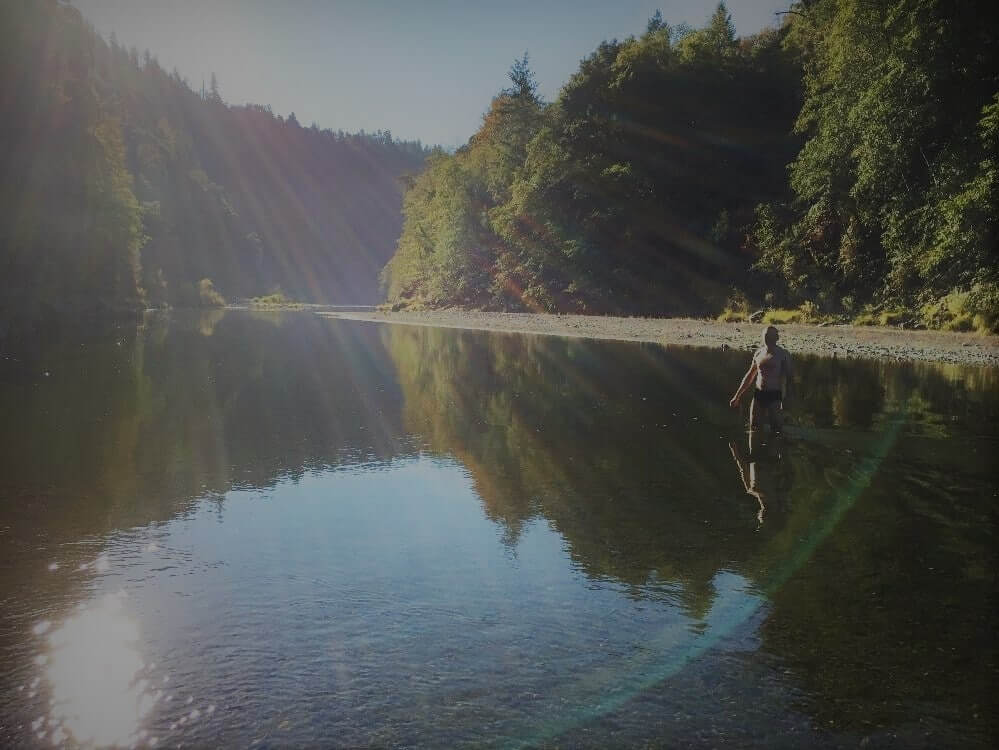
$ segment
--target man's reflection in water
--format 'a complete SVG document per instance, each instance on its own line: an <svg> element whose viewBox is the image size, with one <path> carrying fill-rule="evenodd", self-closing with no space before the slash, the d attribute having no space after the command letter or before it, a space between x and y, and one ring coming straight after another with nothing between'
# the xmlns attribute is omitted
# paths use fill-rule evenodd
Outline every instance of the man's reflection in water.
<svg viewBox="0 0 999 750"><path fill-rule="evenodd" d="M757 522L757 531L762 526L767 509L785 507L784 495L788 488L788 478L783 470L782 463L783 440L778 438L766 443L760 443L758 433L750 430L748 444L748 460L743 458L736 442L730 440L729 447L746 492L758 503Z"/></svg>

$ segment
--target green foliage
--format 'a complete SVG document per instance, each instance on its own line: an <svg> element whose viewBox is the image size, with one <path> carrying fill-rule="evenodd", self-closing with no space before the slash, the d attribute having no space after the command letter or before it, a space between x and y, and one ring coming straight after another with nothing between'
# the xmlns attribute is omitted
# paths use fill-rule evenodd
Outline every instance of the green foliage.
<svg viewBox="0 0 999 750"><path fill-rule="evenodd" d="M742 290L734 289L726 301L724 310L716 319L720 322L741 322L748 321L751 313L749 299Z"/></svg>
<svg viewBox="0 0 999 750"><path fill-rule="evenodd" d="M132 175L126 170L124 147L119 122L105 118L94 127L93 134L100 150L92 176L89 218L92 223L91 236L95 252L109 256L97 268L102 277L84 281L86 286L106 298L128 307L133 307L142 302L143 293L139 285L141 269L139 253L146 240L142 230L143 226L141 208L132 190Z"/></svg>
<svg viewBox="0 0 999 750"><path fill-rule="evenodd" d="M869 310L865 310L852 319L852 324L858 326L871 326L878 325L879 323L877 316Z"/></svg>
<svg viewBox="0 0 999 750"><path fill-rule="evenodd" d="M427 169L411 183L404 200L404 227L395 254L381 275L389 300L408 304L489 306L492 299L502 298L502 274L490 275L497 257L506 250L499 227L504 226L503 206L511 200L512 184L525 158L527 147L541 123L543 104L536 98L534 79L526 55L510 69L511 87L495 97L478 133L453 156L438 152L427 161Z"/></svg>
<svg viewBox="0 0 999 750"><path fill-rule="evenodd" d="M155 60L99 38L74 7L54 0L0 4L0 84L5 108L0 123L0 310L51 311L205 304L201 280L214 279L207 296L250 297L279 286L296 300L371 302L378 268L389 305L640 314L719 314L732 319L762 302L780 319L821 319L820 311L888 325L895 310L931 326L996 331L999 233L999 26L982 22L992 8L985 0L804 0L793 5L782 27L739 39L723 3L700 29L669 25L657 11L640 36L599 44L550 103L542 102L526 52L510 69L510 86L495 96L479 130L453 155L393 139L390 132L348 134L307 127L258 105L228 106L215 79L200 95Z"/></svg>
<svg viewBox="0 0 999 750"><path fill-rule="evenodd" d="M204 278L199 281L198 286L199 306L204 307L221 307L225 305L225 300L219 292L215 288L211 279Z"/></svg>
<svg viewBox="0 0 999 750"><path fill-rule="evenodd" d="M903 310L890 310L881 313L879 317L880 324L884 326L895 326L902 325L912 318L911 314L907 311Z"/></svg>
<svg viewBox="0 0 999 750"><path fill-rule="evenodd" d="M249 301L254 304L267 305L281 305L295 302L294 301L285 296L283 292L278 291L267 295L263 295L251 298Z"/></svg>
<svg viewBox="0 0 999 750"><path fill-rule="evenodd" d="M966 291L955 290L923 306L921 311L924 322L931 327L957 331L976 331L982 333L999 333L999 285L992 283L975 285Z"/></svg>
<svg viewBox="0 0 999 750"><path fill-rule="evenodd" d="M910 310L904 309L888 309L879 312L871 307L866 307L862 312L852 318L851 324L861 326L899 326L914 325L918 320L919 316Z"/></svg>
<svg viewBox="0 0 999 750"><path fill-rule="evenodd" d="M85 37L78 33L83 21L75 9L48 2L31 3L17 2L0 4L0 24L4 41L0 55L0 82L5 108L0 124L0 258L3 311L53 312L62 309L114 310L137 307L143 302L139 282L139 253L144 241L140 209L128 170L120 121L103 106L90 68L92 53Z"/></svg>
<svg viewBox="0 0 999 750"><path fill-rule="evenodd" d="M976 330L982 332L999 333L999 283L980 283L971 287L966 303L967 310L974 316Z"/></svg>
<svg viewBox="0 0 999 750"><path fill-rule="evenodd" d="M748 320L748 314L741 310L735 310L730 307L726 307L721 314L717 316L716 320L719 322L744 322Z"/></svg>
<svg viewBox="0 0 999 750"><path fill-rule="evenodd" d="M946 0L817 0L797 5L786 44L804 59L806 96L796 127L808 139L789 171L795 202L759 209L754 236L760 267L782 280L793 299L850 296L859 301L908 306L946 294L950 289L997 281L996 247L997 163L999 156L999 65L994 51L999 43L997 26L981 22L992 4L984 2L951 3Z"/></svg>
<svg viewBox="0 0 999 750"><path fill-rule="evenodd" d="M939 0L813 0L796 4L781 29L738 40L725 6L720 4L703 29L674 29L656 14L641 37L600 44L549 105L535 106L533 86L517 85L498 96L480 131L454 156L441 155L430 176L409 190L403 238L384 275L390 302L520 309L663 314L721 313L722 320L743 319L752 299L766 303L769 320L812 322L845 315L864 323L901 326L921 317L928 326L994 330L998 279L996 212L999 199L999 79L996 26L980 23L988 14L984 1L955 4ZM531 81L525 59L514 65L514 80ZM733 286L749 299L737 305L726 299ZM531 101L531 117L524 117L517 99Z"/></svg>
<svg viewBox="0 0 999 750"><path fill-rule="evenodd" d="M529 56L526 50L522 58L514 62L508 74L513 86L504 92L512 98L536 99L537 82L534 74L529 65Z"/></svg>
<svg viewBox="0 0 999 750"><path fill-rule="evenodd" d="M775 325L793 323L815 323L829 319L819 312L819 308L812 301L805 301L798 308L792 309L781 308L769 310L765 312L761 322L766 325L771 323Z"/></svg>
<svg viewBox="0 0 999 750"><path fill-rule="evenodd" d="M395 141L388 132L349 134L302 128L260 106L230 107L223 102L215 76L209 91L195 94L177 74L167 74L150 54L141 56L100 38L72 6L53 0L0 2L0 100L3 104L0 137L0 315L16 310L30 317L63 311L135 309L145 304L202 305L200 279L212 278L222 294L245 297L281 285L300 299L368 303L377 297L377 270L385 263L401 228L399 176L420 169L427 152L421 144Z"/></svg>
<svg viewBox="0 0 999 750"><path fill-rule="evenodd" d="M682 33L655 16L641 37L601 44L565 85L554 103L538 102L525 57L510 71L514 86L498 94L477 133L454 155L438 154L406 193L403 235L382 276L389 301L439 306L460 305L498 309L663 314L717 312L733 283L743 283L750 260L741 247L757 204L785 193L783 166L795 152L796 137L788 135L797 107L795 62L780 51L782 34L770 32L739 42L726 9L721 4L706 29Z"/></svg>
<svg viewBox="0 0 999 750"><path fill-rule="evenodd" d="M687 34L678 45L680 58L689 63L705 65L716 65L738 54L738 48L734 25L724 3L720 2L705 27Z"/></svg>

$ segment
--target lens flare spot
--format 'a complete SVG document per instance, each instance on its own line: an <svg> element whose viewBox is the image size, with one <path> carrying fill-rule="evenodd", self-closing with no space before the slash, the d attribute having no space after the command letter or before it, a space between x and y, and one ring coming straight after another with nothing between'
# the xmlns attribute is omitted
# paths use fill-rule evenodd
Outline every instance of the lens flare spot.
<svg viewBox="0 0 999 750"><path fill-rule="evenodd" d="M51 716L76 742L103 746L130 744L136 737L143 719L153 705L153 698L145 692L146 682L136 680L143 663L138 650L139 628L124 609L121 595L106 595L73 615L49 635L48 665L45 674L52 692Z"/></svg>

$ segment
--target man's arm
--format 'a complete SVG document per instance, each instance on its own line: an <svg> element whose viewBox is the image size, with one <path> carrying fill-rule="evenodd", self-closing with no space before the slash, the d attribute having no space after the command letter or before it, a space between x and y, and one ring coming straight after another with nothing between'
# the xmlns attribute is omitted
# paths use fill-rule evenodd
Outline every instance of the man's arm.
<svg viewBox="0 0 999 750"><path fill-rule="evenodd" d="M744 376L734 396L730 401L730 406L734 408L737 406L742 396L752 383L757 371L757 364L755 358L749 369Z"/></svg>

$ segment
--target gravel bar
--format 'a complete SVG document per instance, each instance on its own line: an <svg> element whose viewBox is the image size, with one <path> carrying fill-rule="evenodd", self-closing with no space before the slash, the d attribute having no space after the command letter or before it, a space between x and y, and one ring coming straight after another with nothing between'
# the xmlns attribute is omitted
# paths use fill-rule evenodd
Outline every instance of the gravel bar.
<svg viewBox="0 0 999 750"><path fill-rule="evenodd" d="M671 345L748 350L760 346L764 325L752 323L722 323L714 321L676 318L652 318L465 311L453 309L415 312L351 311L316 313L331 318L384 323L648 342ZM999 367L999 336L937 331L905 330L882 327L863 327L848 325L825 325L788 324L779 326L782 344L793 352L836 357L938 362Z"/></svg>

